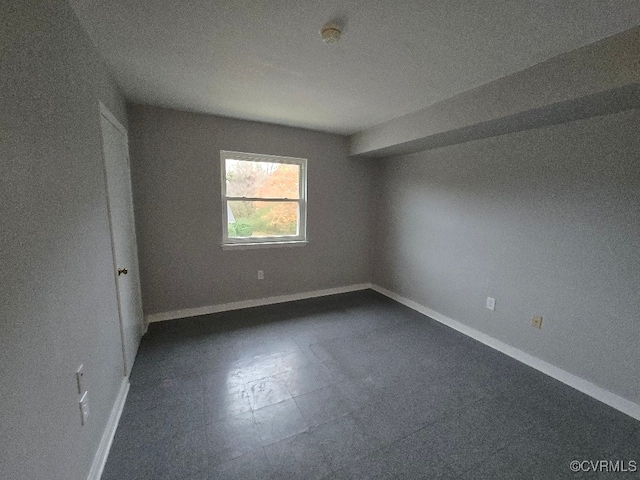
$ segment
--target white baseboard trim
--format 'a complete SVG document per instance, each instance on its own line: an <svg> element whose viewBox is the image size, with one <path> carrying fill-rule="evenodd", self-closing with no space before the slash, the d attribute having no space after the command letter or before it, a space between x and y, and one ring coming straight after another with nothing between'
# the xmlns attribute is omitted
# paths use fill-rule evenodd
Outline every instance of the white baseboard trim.
<svg viewBox="0 0 640 480"><path fill-rule="evenodd" d="M561 369L521 350L437 312L414 301L408 299L373 283L370 288L406 306L462 333L521 362L606 404L640 421L640 405L617 395L582 378Z"/></svg>
<svg viewBox="0 0 640 480"><path fill-rule="evenodd" d="M371 288L371 284L367 283L366 283L298 293L294 294L277 296L234 302L173 311L157 313L146 316L147 323L150 323L183 318L210 314L240 309L267 305L287 302L350 292L368 289Z"/></svg>
<svg viewBox="0 0 640 480"><path fill-rule="evenodd" d="M124 377L117 397L101 439L100 444L94 458L87 480L100 480L102 474L104 469L113 440L125 403L128 393L130 385L128 378Z"/></svg>

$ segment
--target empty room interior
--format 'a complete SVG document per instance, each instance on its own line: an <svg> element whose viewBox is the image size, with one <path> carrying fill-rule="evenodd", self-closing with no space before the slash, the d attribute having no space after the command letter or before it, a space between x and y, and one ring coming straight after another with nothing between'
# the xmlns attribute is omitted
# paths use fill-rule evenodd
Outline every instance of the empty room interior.
<svg viewBox="0 0 640 480"><path fill-rule="evenodd" d="M0 479L7 480L555 479L640 477L640 4L638 0L328 1L27 0L2 2L0 21L0 261L3 276L0 297Z"/></svg>

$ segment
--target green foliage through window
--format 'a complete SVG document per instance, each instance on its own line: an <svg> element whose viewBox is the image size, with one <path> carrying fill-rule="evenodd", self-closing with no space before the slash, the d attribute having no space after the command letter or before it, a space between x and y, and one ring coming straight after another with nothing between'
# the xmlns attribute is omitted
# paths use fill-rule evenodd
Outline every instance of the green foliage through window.
<svg viewBox="0 0 640 480"><path fill-rule="evenodd" d="M236 232L236 236L241 237L248 237L252 236L253 232L253 227L250 223L243 221L237 221L235 225Z"/></svg>

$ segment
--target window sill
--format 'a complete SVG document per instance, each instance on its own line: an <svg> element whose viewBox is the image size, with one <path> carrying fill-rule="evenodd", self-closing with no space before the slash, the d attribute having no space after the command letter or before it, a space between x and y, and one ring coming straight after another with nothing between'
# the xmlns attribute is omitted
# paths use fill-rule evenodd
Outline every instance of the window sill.
<svg viewBox="0 0 640 480"><path fill-rule="evenodd" d="M288 241L268 242L246 243L234 243L222 244L222 250L241 250L254 249L271 248L294 247L303 247L307 245L309 241L300 240L295 241Z"/></svg>

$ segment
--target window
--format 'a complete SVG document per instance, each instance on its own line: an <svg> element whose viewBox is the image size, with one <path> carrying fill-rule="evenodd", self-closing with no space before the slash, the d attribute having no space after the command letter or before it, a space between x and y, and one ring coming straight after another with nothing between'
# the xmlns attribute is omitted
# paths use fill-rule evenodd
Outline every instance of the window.
<svg viewBox="0 0 640 480"><path fill-rule="evenodd" d="M301 243L306 242L306 159L225 151L221 151L222 206L223 230L223 245L231 245Z"/></svg>

